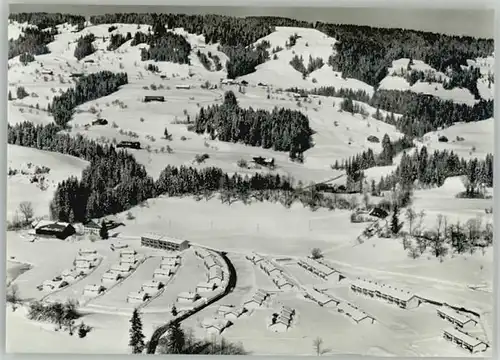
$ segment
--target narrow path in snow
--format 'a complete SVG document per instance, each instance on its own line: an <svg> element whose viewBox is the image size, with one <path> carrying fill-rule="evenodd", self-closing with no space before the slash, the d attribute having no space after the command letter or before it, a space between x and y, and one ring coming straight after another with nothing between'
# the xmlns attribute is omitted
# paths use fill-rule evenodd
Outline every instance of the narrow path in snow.
<svg viewBox="0 0 500 360"><path fill-rule="evenodd" d="M351 269L364 271L368 273L375 273L384 274L403 277L417 279L437 283L448 286L456 288L464 289L468 289L466 284L437 279L435 278L409 274L397 272L384 270L380 270L373 268L364 267L362 266L354 265L336 260L332 260L328 259L327 262L336 264L345 267L351 268Z"/></svg>

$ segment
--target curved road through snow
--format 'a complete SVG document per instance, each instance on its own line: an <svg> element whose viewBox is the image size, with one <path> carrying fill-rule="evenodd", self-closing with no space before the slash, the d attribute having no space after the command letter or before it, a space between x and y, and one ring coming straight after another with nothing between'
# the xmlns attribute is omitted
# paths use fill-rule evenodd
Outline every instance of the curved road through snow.
<svg viewBox="0 0 500 360"><path fill-rule="evenodd" d="M152 335L147 345L147 354L155 354L158 343L160 339L167 331L170 326L175 323L179 323L190 317L212 304L218 301L233 291L236 285L237 280L237 276L236 271L233 265L227 256L225 252L218 252L219 254L224 260L228 266L229 276L228 284L225 289L222 293L214 297L202 305L197 308L183 314L170 321L164 325L156 329Z"/></svg>

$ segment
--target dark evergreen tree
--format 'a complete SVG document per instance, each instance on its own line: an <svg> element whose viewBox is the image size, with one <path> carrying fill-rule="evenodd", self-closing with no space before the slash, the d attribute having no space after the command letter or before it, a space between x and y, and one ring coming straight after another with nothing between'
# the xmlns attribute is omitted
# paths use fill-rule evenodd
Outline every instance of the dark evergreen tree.
<svg viewBox="0 0 500 360"><path fill-rule="evenodd" d="M129 331L130 337L129 345L132 349L132 353L139 354L143 352L145 346L144 339L145 337L143 333L142 326L142 321L139 314L138 310L134 309L132 317L130 320L131 326Z"/></svg>
<svg viewBox="0 0 500 360"><path fill-rule="evenodd" d="M99 233L101 239L105 240L109 238L109 234L108 231L107 226L104 220L101 223L101 227Z"/></svg>
<svg viewBox="0 0 500 360"><path fill-rule="evenodd" d="M90 34L83 36L78 39L76 49L75 47L74 55L77 60L80 60L89 55L93 54L96 50L93 44L95 37L91 32Z"/></svg>
<svg viewBox="0 0 500 360"><path fill-rule="evenodd" d="M167 334L168 349L170 354L182 354L186 343L186 339L183 330L182 330L178 321L173 321L169 327Z"/></svg>
<svg viewBox="0 0 500 360"><path fill-rule="evenodd" d="M397 204L394 204L393 209L391 220L391 230L392 234L396 235L398 234L400 229L399 218L399 209Z"/></svg>

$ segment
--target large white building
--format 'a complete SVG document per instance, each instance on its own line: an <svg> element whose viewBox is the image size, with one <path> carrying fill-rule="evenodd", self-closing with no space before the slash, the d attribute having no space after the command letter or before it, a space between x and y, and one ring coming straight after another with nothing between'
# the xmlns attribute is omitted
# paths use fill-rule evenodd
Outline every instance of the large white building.
<svg viewBox="0 0 500 360"><path fill-rule="evenodd" d="M351 284L351 290L356 293L364 295L369 297L383 300L388 302L388 303L396 305L404 309L410 309L418 307L420 303L420 299L413 293L375 282L361 279L356 279Z"/></svg>
<svg viewBox="0 0 500 360"><path fill-rule="evenodd" d="M141 237L141 244L142 246L171 251L183 251L189 247L189 243L187 240L183 240L171 238L164 235L158 234L149 233Z"/></svg>

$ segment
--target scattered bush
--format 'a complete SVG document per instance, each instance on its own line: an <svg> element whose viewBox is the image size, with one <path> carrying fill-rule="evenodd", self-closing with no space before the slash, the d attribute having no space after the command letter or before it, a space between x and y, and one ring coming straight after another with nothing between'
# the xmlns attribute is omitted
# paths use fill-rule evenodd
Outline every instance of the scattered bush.
<svg viewBox="0 0 500 360"><path fill-rule="evenodd" d="M373 135L371 135L367 137L367 140L370 142L375 143L379 143L380 141L378 137Z"/></svg>
<svg viewBox="0 0 500 360"><path fill-rule="evenodd" d="M204 163L210 156L209 155L205 153L206 154L197 154L195 157L195 162L198 164Z"/></svg>

